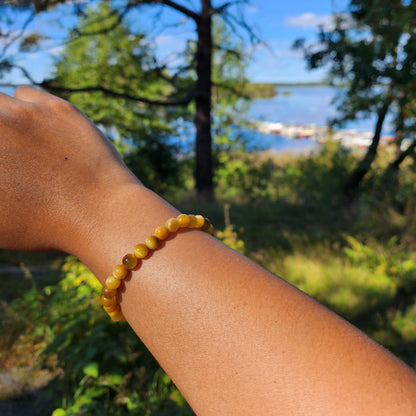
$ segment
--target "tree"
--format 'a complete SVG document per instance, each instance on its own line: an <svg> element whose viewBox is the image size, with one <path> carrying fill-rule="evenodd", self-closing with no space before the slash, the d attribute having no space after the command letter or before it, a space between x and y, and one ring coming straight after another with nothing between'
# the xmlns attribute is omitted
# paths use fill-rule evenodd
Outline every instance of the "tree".
<svg viewBox="0 0 416 416"><path fill-rule="evenodd" d="M169 139L175 132L175 121L177 112L166 106L150 107L143 102L138 102L124 98L121 93L128 90L130 95L150 100L156 95L168 94L172 88L170 82L165 81L159 74L159 69L154 67L155 58L150 40L141 33L132 34L126 24L120 24L109 33L92 36L76 37L65 45L64 49L55 63L53 80L46 81L43 85L52 84L55 92L72 102L83 111L111 137L122 152L126 160L146 185L159 192L164 192L178 181L177 149ZM98 31L101 18L109 15L109 5L103 1L97 8L86 10L80 20L77 30L86 31ZM118 91L120 95L107 96L105 90ZM100 86L95 90L91 90L90 86Z"/></svg>
<svg viewBox="0 0 416 416"><path fill-rule="evenodd" d="M145 5L159 5L165 8L170 8L193 23L195 30L196 37L194 54L190 62L180 66L173 72L163 65L154 64L154 71L171 84L171 89L164 90L162 95L150 98L131 94L128 88L118 90L100 85L91 85L85 86L81 89L70 88L71 92L100 91L104 94L147 104L160 106L187 105L193 101L195 105L194 121L196 134L195 145L195 174L196 188L200 196L207 199L213 199L213 189L212 150L213 144L211 128L212 116L212 99L213 85L212 76L213 54L214 47L212 35L213 19L215 15L219 17L236 33L243 28L253 42L258 40L239 13L232 13L235 4L244 5L248 0L230 1L214 7L211 0L199 0L195 2L189 2L185 5L173 0L125 0L117 3L117 7L111 7L107 16L102 16L98 24L100 28L95 31L84 32L78 29L77 36L82 37L100 33L109 33L122 23L133 10L138 10ZM19 0L10 0L14 6L31 6L34 11L42 11L61 2L48 0L34 2ZM56 91L66 88L51 80L38 83L43 87ZM77 14L82 14L85 8L82 2L75 2ZM194 69L196 75L195 80L190 84L187 74ZM104 0L110 5L110 1Z"/></svg>
<svg viewBox="0 0 416 416"><path fill-rule="evenodd" d="M364 156L346 180L344 191L349 198L354 198L358 193L362 180L369 171L376 157L382 130L387 114L391 113L394 117L397 140L401 140L403 127L403 119L400 115L404 109L414 98L414 79L416 52L415 19L414 21L415 2L404 2L397 0L351 0L348 14L334 15L334 27L330 29L320 28L318 44L308 45L301 39L296 42L295 47L303 49L310 69L329 65L329 78L333 85L343 86L337 98L340 117L333 121L340 124L348 120L365 117L375 113L377 117L372 142ZM414 133L413 123L408 123L407 134Z"/></svg>

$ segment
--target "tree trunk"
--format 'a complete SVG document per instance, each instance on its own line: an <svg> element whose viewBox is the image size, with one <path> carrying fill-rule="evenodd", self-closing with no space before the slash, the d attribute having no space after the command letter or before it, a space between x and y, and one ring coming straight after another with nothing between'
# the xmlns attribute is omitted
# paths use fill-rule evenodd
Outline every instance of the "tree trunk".
<svg viewBox="0 0 416 416"><path fill-rule="evenodd" d="M347 180L344 186L344 194L347 198L351 200L355 198L358 194L359 188L364 177L369 171L373 162L376 158L378 147L380 141L382 128L390 103L385 102L383 106L378 113L378 116L374 134L371 145L369 147L364 157L358 164L350 176Z"/></svg>
<svg viewBox="0 0 416 416"><path fill-rule="evenodd" d="M196 188L198 196L211 201L214 197L212 159L211 109L212 75L212 31L211 0L201 0L202 10L197 21L197 29L198 37L196 57L197 67L197 84L195 101L196 107L195 123L196 131L196 143L195 150L196 163L195 170Z"/></svg>

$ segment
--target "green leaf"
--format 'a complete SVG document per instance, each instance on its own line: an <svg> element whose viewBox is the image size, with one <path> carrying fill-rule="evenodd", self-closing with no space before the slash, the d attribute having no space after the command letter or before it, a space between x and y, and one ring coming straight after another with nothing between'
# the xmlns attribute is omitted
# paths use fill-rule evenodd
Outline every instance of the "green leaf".
<svg viewBox="0 0 416 416"><path fill-rule="evenodd" d="M123 379L123 376L120 374L113 373L115 374L109 374L104 377L104 380L106 384L112 386L116 386L122 383Z"/></svg>
<svg viewBox="0 0 416 416"><path fill-rule="evenodd" d="M66 415L66 411L62 408L58 408L53 411L52 416L64 416Z"/></svg>
<svg viewBox="0 0 416 416"><path fill-rule="evenodd" d="M83 371L85 374L94 378L97 378L99 373L98 365L96 362L92 362L88 364L83 368Z"/></svg>

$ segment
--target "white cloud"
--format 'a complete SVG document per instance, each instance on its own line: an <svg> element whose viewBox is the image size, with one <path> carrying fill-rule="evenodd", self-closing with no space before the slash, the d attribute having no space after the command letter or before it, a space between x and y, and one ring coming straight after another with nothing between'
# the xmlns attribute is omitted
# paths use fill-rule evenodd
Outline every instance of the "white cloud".
<svg viewBox="0 0 416 416"><path fill-rule="evenodd" d="M259 12L259 8L253 5L250 5L250 4L246 6L245 10L247 14L257 14Z"/></svg>
<svg viewBox="0 0 416 416"><path fill-rule="evenodd" d="M257 82L316 82L320 81L324 78L326 70L322 69L312 71L308 71L305 61L301 53L292 49L290 41L276 39L269 42L269 49L263 48L258 48L253 58L248 67L247 73L250 80Z"/></svg>
<svg viewBox="0 0 416 416"><path fill-rule="evenodd" d="M315 29L319 26L323 26L327 29L333 26L333 15L317 15L313 13L306 12L300 15L287 17L285 20L285 25L292 27L296 27L304 29Z"/></svg>

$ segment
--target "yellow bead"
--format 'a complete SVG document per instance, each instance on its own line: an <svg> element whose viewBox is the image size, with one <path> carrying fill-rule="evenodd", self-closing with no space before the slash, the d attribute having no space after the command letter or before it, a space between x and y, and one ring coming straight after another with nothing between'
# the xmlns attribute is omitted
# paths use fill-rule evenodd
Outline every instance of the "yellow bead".
<svg viewBox="0 0 416 416"><path fill-rule="evenodd" d="M117 292L117 290L112 290L106 287L104 287L102 291L102 295L107 298L111 298L116 296Z"/></svg>
<svg viewBox="0 0 416 416"><path fill-rule="evenodd" d="M127 271L126 267L122 264L118 265L116 265L113 270L113 276L117 278L118 279L124 279L127 275L128 272Z"/></svg>
<svg viewBox="0 0 416 416"><path fill-rule="evenodd" d="M195 216L196 220L196 223L195 228L198 228L199 229L203 227L205 222L205 220L203 216L201 215L197 215Z"/></svg>
<svg viewBox="0 0 416 416"><path fill-rule="evenodd" d="M157 237L155 236L150 236L146 238L145 243L145 244L149 249L154 250L158 247L159 243L159 241Z"/></svg>
<svg viewBox="0 0 416 416"><path fill-rule="evenodd" d="M116 297L107 298L103 296L102 295L101 300L102 305L107 307L110 306L117 304L117 300Z"/></svg>
<svg viewBox="0 0 416 416"><path fill-rule="evenodd" d="M166 222L166 226L167 228L170 232L174 232L178 231L178 230L180 226L178 220L175 218L171 218Z"/></svg>
<svg viewBox="0 0 416 416"><path fill-rule="evenodd" d="M128 254L124 256L122 262L126 269L134 269L136 266L138 261L136 257L132 254Z"/></svg>
<svg viewBox="0 0 416 416"><path fill-rule="evenodd" d="M169 235L169 231L167 227L165 226L160 226L155 229L155 236L160 240L165 240L167 239Z"/></svg>
<svg viewBox="0 0 416 416"><path fill-rule="evenodd" d="M208 220L210 219L204 218L204 224L201 228L201 230L207 232L211 225L211 222Z"/></svg>
<svg viewBox="0 0 416 416"><path fill-rule="evenodd" d="M180 228L184 228L188 227L189 223L190 223L190 219L188 215L184 214L180 214L177 218L177 219L179 223Z"/></svg>
<svg viewBox="0 0 416 416"><path fill-rule="evenodd" d="M188 214L190 221L188 227L189 228L196 228L197 220L195 215L190 214L189 216Z"/></svg>
<svg viewBox="0 0 416 416"><path fill-rule="evenodd" d="M117 316L120 312L120 307L118 304L115 310L114 308L114 311L108 312L108 315L112 318Z"/></svg>
<svg viewBox="0 0 416 416"><path fill-rule="evenodd" d="M213 225L211 224L207 231L208 234L213 235L215 234L215 230Z"/></svg>
<svg viewBox="0 0 416 416"><path fill-rule="evenodd" d="M115 305L105 306L103 307L104 309L108 314L113 312L117 310L119 307L119 305L117 304L113 304Z"/></svg>
<svg viewBox="0 0 416 416"><path fill-rule="evenodd" d="M136 258L141 259L146 257L148 253L148 247L144 244L137 244L134 248L134 254Z"/></svg>
<svg viewBox="0 0 416 416"><path fill-rule="evenodd" d="M120 311L117 315L113 316L111 316L111 319L116 322L120 321L121 322L125 322L126 320L122 312Z"/></svg>
<svg viewBox="0 0 416 416"><path fill-rule="evenodd" d="M107 288L113 290L117 289L120 286L121 282L121 281L113 276L109 276L106 280L105 285L106 283Z"/></svg>

